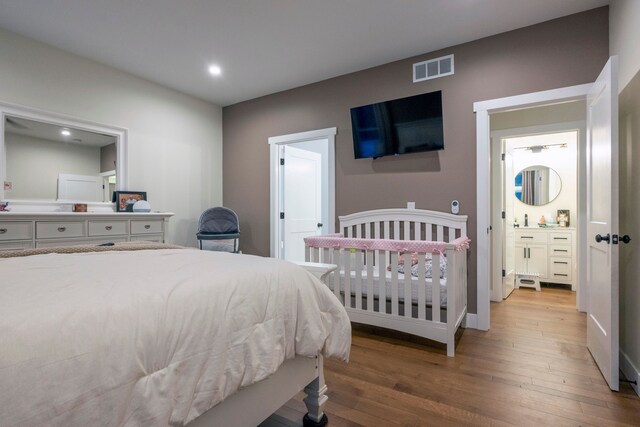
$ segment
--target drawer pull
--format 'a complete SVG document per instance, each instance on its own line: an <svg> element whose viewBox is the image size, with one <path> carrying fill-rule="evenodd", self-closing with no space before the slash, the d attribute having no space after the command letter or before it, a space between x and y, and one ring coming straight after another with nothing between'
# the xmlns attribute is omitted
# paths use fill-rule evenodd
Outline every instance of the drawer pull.
<svg viewBox="0 0 640 427"><path fill-rule="evenodd" d="M1 228L0 230L0 234L3 234L7 232L8 230L5 228Z"/></svg>
<svg viewBox="0 0 640 427"><path fill-rule="evenodd" d="M567 277L569 276L567 274L555 273L554 272L554 276L558 276Z"/></svg>
<svg viewBox="0 0 640 427"><path fill-rule="evenodd" d="M64 232L66 231L66 227L59 227L56 229L60 232Z"/></svg>
<svg viewBox="0 0 640 427"><path fill-rule="evenodd" d="M553 237L554 240L568 240L568 238L564 237Z"/></svg>
<svg viewBox="0 0 640 427"><path fill-rule="evenodd" d="M152 226L148 224L143 227L146 229L150 229L151 227Z"/></svg>
<svg viewBox="0 0 640 427"><path fill-rule="evenodd" d="M567 262L554 261L554 264L565 264L565 265L569 263Z"/></svg>
<svg viewBox="0 0 640 427"><path fill-rule="evenodd" d="M105 230L109 231L112 230L112 226L108 225L110 226L105 226Z"/></svg>
<svg viewBox="0 0 640 427"><path fill-rule="evenodd" d="M535 237L531 236L521 236L522 239L532 239Z"/></svg>
<svg viewBox="0 0 640 427"><path fill-rule="evenodd" d="M554 249L554 252L565 252L565 253L569 251L567 250Z"/></svg>

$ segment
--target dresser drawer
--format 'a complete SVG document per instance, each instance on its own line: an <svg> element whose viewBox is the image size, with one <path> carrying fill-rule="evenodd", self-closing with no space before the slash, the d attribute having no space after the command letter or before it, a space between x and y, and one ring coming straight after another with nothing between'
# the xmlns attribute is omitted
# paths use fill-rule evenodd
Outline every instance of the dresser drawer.
<svg viewBox="0 0 640 427"><path fill-rule="evenodd" d="M552 244L566 244L570 245L572 242L572 234L569 232L554 232L556 231L549 233L549 243Z"/></svg>
<svg viewBox="0 0 640 427"><path fill-rule="evenodd" d="M32 239L32 222L11 222L7 221L5 222L0 222L0 241L11 240L27 240Z"/></svg>
<svg viewBox="0 0 640 427"><path fill-rule="evenodd" d="M549 247L549 256L564 257L571 257L572 255L572 247L569 245L550 244Z"/></svg>
<svg viewBox="0 0 640 427"><path fill-rule="evenodd" d="M128 234L128 221L89 221L89 236L103 236L120 235L124 235Z"/></svg>
<svg viewBox="0 0 640 427"><path fill-rule="evenodd" d="M36 224L36 239L62 238L77 237L82 237L86 236L85 223L84 221L65 222L42 222L38 221Z"/></svg>
<svg viewBox="0 0 640 427"><path fill-rule="evenodd" d="M147 242L164 243L163 235L161 234L145 234L143 235L133 235L130 237L130 241L142 241Z"/></svg>
<svg viewBox="0 0 640 427"><path fill-rule="evenodd" d="M131 234L157 234L163 232L163 220L150 220L146 221L138 220L131 220Z"/></svg>
<svg viewBox="0 0 640 427"><path fill-rule="evenodd" d="M536 232L518 231L516 234L516 242L525 243L536 243L547 244L547 232Z"/></svg>
<svg viewBox="0 0 640 427"><path fill-rule="evenodd" d="M13 251L31 249L33 246L32 241L16 241L14 242L8 242L0 243L0 252L5 251Z"/></svg>
<svg viewBox="0 0 640 427"><path fill-rule="evenodd" d="M550 270L553 277L553 273L566 273L570 274L572 269L572 260L568 258L554 257L549 257L550 266Z"/></svg>

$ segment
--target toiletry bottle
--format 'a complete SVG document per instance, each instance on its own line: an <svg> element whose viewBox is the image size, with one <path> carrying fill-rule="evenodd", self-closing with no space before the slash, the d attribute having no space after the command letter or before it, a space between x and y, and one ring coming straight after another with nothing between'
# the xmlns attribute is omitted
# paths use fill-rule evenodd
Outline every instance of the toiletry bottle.
<svg viewBox="0 0 640 427"><path fill-rule="evenodd" d="M524 217L524 227L528 227L528 214L525 214Z"/></svg>

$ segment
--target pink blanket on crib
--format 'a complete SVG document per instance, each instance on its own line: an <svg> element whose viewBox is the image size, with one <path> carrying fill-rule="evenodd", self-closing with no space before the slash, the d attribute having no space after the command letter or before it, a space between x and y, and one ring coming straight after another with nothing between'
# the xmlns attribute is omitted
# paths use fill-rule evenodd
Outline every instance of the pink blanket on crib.
<svg viewBox="0 0 640 427"><path fill-rule="evenodd" d="M445 250L452 247L457 251L461 251L465 250L469 247L470 239L466 236L462 236L451 242L410 240L376 239L366 239L360 238L344 237L340 234L331 234L304 238L305 245L309 247L319 248L348 249L375 250L384 250L402 252L433 253L444 253Z"/></svg>

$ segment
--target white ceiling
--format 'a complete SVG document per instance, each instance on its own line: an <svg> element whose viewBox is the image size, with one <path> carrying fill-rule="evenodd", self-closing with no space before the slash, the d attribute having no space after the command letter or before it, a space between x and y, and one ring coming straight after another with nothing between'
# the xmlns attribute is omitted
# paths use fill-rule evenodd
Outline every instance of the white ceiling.
<svg viewBox="0 0 640 427"><path fill-rule="evenodd" d="M97 61L223 106L417 55L608 4L606 0L225 0L0 0L0 27ZM212 63L220 64L224 74L216 80L207 74L207 66Z"/></svg>

